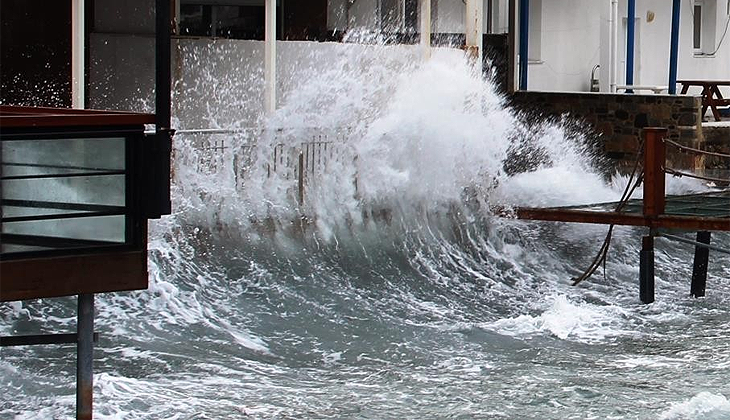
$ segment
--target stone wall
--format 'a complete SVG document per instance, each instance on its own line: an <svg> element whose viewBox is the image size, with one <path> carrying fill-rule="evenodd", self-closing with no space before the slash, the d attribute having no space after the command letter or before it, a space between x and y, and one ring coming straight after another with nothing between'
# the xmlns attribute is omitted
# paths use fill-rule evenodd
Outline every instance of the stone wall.
<svg viewBox="0 0 730 420"><path fill-rule="evenodd" d="M638 151L641 129L645 127L664 127L669 129L669 138L680 143L697 148L703 143L700 113L701 98L697 96L681 95L631 94L519 91L507 98L511 105L522 112L541 117L554 117L567 116L586 123L592 127L597 135L598 149L603 151L607 157L614 159L619 166L626 166L633 163ZM691 156L673 153L668 149L668 161L680 167L693 168L697 165Z"/></svg>

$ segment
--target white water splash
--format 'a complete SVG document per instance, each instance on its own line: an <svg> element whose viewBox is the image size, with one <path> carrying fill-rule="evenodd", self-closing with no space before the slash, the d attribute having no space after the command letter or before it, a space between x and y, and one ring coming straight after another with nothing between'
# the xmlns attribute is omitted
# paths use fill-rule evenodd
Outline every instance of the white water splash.
<svg viewBox="0 0 730 420"><path fill-rule="evenodd" d="M485 327L501 334L518 337L528 337L546 333L564 340L570 340L584 342L598 342L607 338L630 334L622 325L622 320L625 311L616 307L601 307L585 303L573 303L565 296L560 295L554 297L548 301L549 308L537 316L521 315L515 318L502 319L485 325Z"/></svg>
<svg viewBox="0 0 730 420"><path fill-rule="evenodd" d="M673 404L672 407L661 414L660 419L667 420L718 420L730 418L730 401L723 395L715 394L710 392L704 391L683 402Z"/></svg>

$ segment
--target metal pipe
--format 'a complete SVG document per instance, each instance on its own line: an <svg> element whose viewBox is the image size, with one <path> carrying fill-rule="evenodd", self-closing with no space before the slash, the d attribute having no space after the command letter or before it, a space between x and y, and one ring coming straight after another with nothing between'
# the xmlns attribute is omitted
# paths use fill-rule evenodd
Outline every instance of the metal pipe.
<svg viewBox="0 0 730 420"><path fill-rule="evenodd" d="M431 55L431 0L420 0L420 9L419 13L420 21L420 45L422 50L423 58L427 60Z"/></svg>
<svg viewBox="0 0 730 420"><path fill-rule="evenodd" d="M615 93L616 89L618 73L618 0L612 0L611 9L611 27L610 42L611 46L610 51L610 73L609 78L610 92Z"/></svg>
<svg viewBox="0 0 730 420"><path fill-rule="evenodd" d="M671 37L669 71L668 94L676 94L678 58L679 38L680 22L680 0L673 0L672 16Z"/></svg>
<svg viewBox="0 0 730 420"><path fill-rule="evenodd" d="M71 61L72 73L72 108L84 109L85 105L85 0L72 0L72 57Z"/></svg>
<svg viewBox="0 0 730 420"><path fill-rule="evenodd" d="M634 84L634 54L635 32L636 2L636 0L628 0L627 32L626 75L626 85L630 86ZM625 93L633 93L633 89L627 89Z"/></svg>
<svg viewBox="0 0 730 420"><path fill-rule="evenodd" d="M93 393L93 357L94 313L94 294L82 294L78 296L77 351L77 420L92 420Z"/></svg>
<svg viewBox="0 0 730 420"><path fill-rule="evenodd" d="M519 53L520 57L519 62L519 90L527 90L528 84L528 59L529 25L529 0L520 0L519 13Z"/></svg>
<svg viewBox="0 0 730 420"><path fill-rule="evenodd" d="M722 253L730 254L730 249L723 248L709 244L709 238L707 243L700 241L701 240L696 241L678 236L664 233L659 233L657 236L663 237L672 240L696 246L697 247L704 248ZM701 239L698 235L698 239Z"/></svg>
<svg viewBox="0 0 730 420"><path fill-rule="evenodd" d="M264 47L265 51L264 58L264 96L264 110L266 115L270 115L274 113L276 109L276 0L266 0L265 5L265 42Z"/></svg>

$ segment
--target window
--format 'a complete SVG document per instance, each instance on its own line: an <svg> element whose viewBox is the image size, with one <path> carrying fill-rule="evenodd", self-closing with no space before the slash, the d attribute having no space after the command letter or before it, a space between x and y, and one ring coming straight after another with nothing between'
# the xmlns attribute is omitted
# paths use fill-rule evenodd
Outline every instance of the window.
<svg viewBox="0 0 730 420"><path fill-rule="evenodd" d="M696 50L701 50L701 38L702 22L702 6L695 3L693 13L693 48Z"/></svg>
<svg viewBox="0 0 730 420"><path fill-rule="evenodd" d="M198 4L181 4L180 9L180 34L186 36L205 36L250 39L263 39L265 14L264 6L241 6Z"/></svg>
<svg viewBox="0 0 730 420"><path fill-rule="evenodd" d="M714 54L716 46L716 21L718 2L714 0L694 0L692 11L693 33L693 50L695 55L710 55Z"/></svg>
<svg viewBox="0 0 730 420"><path fill-rule="evenodd" d="M536 62L541 60L542 14L542 0L529 0L529 31L528 36L529 38L528 61Z"/></svg>

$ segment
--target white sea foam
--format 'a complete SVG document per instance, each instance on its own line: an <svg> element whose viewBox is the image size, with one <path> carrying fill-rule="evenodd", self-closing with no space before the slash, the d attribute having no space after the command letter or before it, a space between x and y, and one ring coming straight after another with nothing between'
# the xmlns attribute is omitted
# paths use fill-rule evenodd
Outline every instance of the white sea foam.
<svg viewBox="0 0 730 420"><path fill-rule="evenodd" d="M697 394L684 402L672 404L671 408L663 412L659 418L669 420L692 420L696 419L709 420L717 420L730 418L730 401L723 395L704 391Z"/></svg>
<svg viewBox="0 0 730 420"><path fill-rule="evenodd" d="M628 333L622 326L622 320L623 310L616 307L606 307L582 303L571 302L566 296L558 295L548 300L548 308L538 316L522 315L514 318L502 319L486 324L484 327L505 335L530 337L535 335L548 333L561 339L585 342L596 342L609 337L624 335Z"/></svg>

